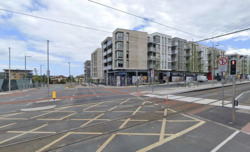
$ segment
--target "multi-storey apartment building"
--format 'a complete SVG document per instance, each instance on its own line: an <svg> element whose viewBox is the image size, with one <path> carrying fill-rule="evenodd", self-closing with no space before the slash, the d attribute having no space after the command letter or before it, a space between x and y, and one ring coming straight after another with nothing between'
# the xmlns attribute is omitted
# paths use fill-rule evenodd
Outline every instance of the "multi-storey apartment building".
<svg viewBox="0 0 250 152"><path fill-rule="evenodd" d="M102 71L100 73L107 84L115 80L120 76L120 79L126 79L133 76L138 72L138 76L148 76L150 70L154 69L157 76L155 80L159 79L161 81L163 80L163 76L169 76L169 81L172 81L171 77L176 76L184 78L184 74L193 76L200 75L206 75L210 81L212 77L211 68L213 62L214 68L214 75L218 74L218 58L226 55L224 50L215 49L198 43L194 43L181 38L175 37L173 38L167 34L157 33L148 34L145 32L136 31L118 28L112 33L112 37L108 37L101 43L102 47L101 50L102 54L100 58ZM93 71L91 76L95 77L94 66L90 69ZM95 60L93 54L91 60ZM93 61L91 65L94 65Z"/></svg>
<svg viewBox="0 0 250 152"><path fill-rule="evenodd" d="M113 48L112 37L108 37L101 43L102 47L102 52L103 64L102 62L103 70L103 76L106 83L108 83L108 76L112 75L110 74L114 75L114 70L112 69L112 65L113 59L112 61L113 52Z"/></svg>
<svg viewBox="0 0 250 152"><path fill-rule="evenodd" d="M166 71L167 72L171 71L172 66L171 65L172 62L171 57L172 51L171 53L172 40L171 36L164 34L156 32L148 35L148 70L152 70L153 69L158 71L158 70L160 71L159 76L159 80L163 79L163 76L167 75Z"/></svg>
<svg viewBox="0 0 250 152"><path fill-rule="evenodd" d="M102 82L103 78L103 74L102 65L103 61L102 60L102 50L101 48L97 48L94 52L91 53L91 57L90 72L91 78L94 80L92 81L98 83Z"/></svg>
<svg viewBox="0 0 250 152"><path fill-rule="evenodd" d="M85 82L89 82L90 76L90 66L91 62L92 61L88 60L84 62L84 68L85 78Z"/></svg>
<svg viewBox="0 0 250 152"><path fill-rule="evenodd" d="M126 78L129 77L135 76L136 70L138 73L138 75L147 75L147 69L148 71L147 63L148 59L147 52L147 33L145 32L135 31L131 30L121 29L117 28L114 32L113 31L112 38L110 37L106 38L102 43L103 59L103 65L104 75L113 80L114 77L119 76L121 77L121 86L123 82L124 83Z"/></svg>

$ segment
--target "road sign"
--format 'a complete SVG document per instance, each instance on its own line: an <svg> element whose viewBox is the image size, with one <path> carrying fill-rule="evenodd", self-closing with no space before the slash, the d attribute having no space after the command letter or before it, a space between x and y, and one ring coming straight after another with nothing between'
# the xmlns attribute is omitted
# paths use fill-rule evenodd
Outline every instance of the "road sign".
<svg viewBox="0 0 250 152"><path fill-rule="evenodd" d="M154 77L154 70L151 70L151 77Z"/></svg>
<svg viewBox="0 0 250 152"><path fill-rule="evenodd" d="M228 62L227 58L223 57L222 57L218 59L218 70L221 72L226 72L227 70L227 60Z"/></svg>

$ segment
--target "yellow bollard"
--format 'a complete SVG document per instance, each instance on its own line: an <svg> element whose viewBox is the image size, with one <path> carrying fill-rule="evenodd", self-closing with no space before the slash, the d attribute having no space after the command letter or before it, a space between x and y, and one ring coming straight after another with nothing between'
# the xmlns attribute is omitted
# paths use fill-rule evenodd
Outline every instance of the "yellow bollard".
<svg viewBox="0 0 250 152"><path fill-rule="evenodd" d="M56 95L56 91L52 91L52 97L55 101Z"/></svg>
<svg viewBox="0 0 250 152"><path fill-rule="evenodd" d="M65 88L68 90L68 87Z"/></svg>

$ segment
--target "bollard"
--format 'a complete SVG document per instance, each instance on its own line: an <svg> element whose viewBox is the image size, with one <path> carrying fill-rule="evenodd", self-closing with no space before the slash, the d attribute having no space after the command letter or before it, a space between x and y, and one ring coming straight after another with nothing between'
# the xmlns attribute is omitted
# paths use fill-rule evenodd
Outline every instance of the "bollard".
<svg viewBox="0 0 250 152"><path fill-rule="evenodd" d="M55 101L56 95L56 91L52 91L52 97Z"/></svg>
<svg viewBox="0 0 250 152"><path fill-rule="evenodd" d="M68 87L65 88L68 90Z"/></svg>
<svg viewBox="0 0 250 152"><path fill-rule="evenodd" d="M167 105L168 103L168 93L167 95Z"/></svg>

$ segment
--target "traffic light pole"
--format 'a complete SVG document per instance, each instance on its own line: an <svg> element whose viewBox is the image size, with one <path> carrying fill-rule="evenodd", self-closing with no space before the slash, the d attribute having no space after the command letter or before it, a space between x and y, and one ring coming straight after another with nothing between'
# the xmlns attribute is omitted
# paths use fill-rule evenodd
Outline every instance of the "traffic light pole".
<svg viewBox="0 0 250 152"><path fill-rule="evenodd" d="M235 75L233 75L233 90L232 103L232 123L235 123Z"/></svg>

